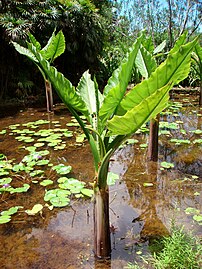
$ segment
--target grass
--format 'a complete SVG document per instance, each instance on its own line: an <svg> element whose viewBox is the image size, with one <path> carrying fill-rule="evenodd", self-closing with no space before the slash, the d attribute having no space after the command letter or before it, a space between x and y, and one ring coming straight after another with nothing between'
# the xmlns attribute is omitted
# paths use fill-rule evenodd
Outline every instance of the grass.
<svg viewBox="0 0 202 269"><path fill-rule="evenodd" d="M190 233L186 232L181 228L173 226L171 232L171 236L167 237L163 237L163 239L157 243L163 244L163 248L159 253L154 252L153 256L147 259L143 258L147 265L146 267L140 266L136 263L129 263L125 269L142 269L146 268L163 269L198 269L202 268L202 246L200 240L196 237L195 237Z"/></svg>

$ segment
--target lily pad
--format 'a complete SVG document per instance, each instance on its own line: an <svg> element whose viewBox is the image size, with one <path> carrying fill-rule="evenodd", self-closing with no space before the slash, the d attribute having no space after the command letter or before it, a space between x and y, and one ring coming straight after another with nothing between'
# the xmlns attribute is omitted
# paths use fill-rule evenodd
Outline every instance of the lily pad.
<svg viewBox="0 0 202 269"><path fill-rule="evenodd" d="M107 178L107 184L110 185L114 185L119 178L119 175L112 172L109 172Z"/></svg>
<svg viewBox="0 0 202 269"><path fill-rule="evenodd" d="M23 187L16 188L12 188L10 191L11 194L16 193L18 193L27 192L30 187L30 185L28 184L23 184Z"/></svg>
<svg viewBox="0 0 202 269"><path fill-rule="evenodd" d="M32 177L38 176L43 174L45 172L42 170L35 170L31 172L30 175Z"/></svg>
<svg viewBox="0 0 202 269"><path fill-rule="evenodd" d="M70 199L66 197L55 197L51 199L50 202L54 207L63 207L69 205L70 201Z"/></svg>
<svg viewBox="0 0 202 269"><path fill-rule="evenodd" d="M53 184L53 181L51 180L46 179L48 180L42 180L44 181L40 182L40 185L45 186L47 186Z"/></svg>
<svg viewBox="0 0 202 269"><path fill-rule="evenodd" d="M21 206L14 206L16 207L12 207L5 211L2 211L1 214L3 216L9 216L14 214L17 213L17 212L19 208L24 208Z"/></svg>
<svg viewBox="0 0 202 269"><path fill-rule="evenodd" d="M201 211L195 208L189 207L188 206L185 210L185 213L188 214L199 214L200 212Z"/></svg>
<svg viewBox="0 0 202 269"><path fill-rule="evenodd" d="M13 180L11 179L13 178L8 177L0 179L0 185L8 184Z"/></svg>
<svg viewBox="0 0 202 269"><path fill-rule="evenodd" d="M36 143L35 142L34 147L41 147L45 145L45 143Z"/></svg>
<svg viewBox="0 0 202 269"><path fill-rule="evenodd" d="M0 224L2 224L7 223L11 221L11 217L8 215L4 215L6 216L0 216Z"/></svg>
<svg viewBox="0 0 202 269"><path fill-rule="evenodd" d="M141 144L140 143L140 148L143 149L149 146L145 143Z"/></svg>
<svg viewBox="0 0 202 269"><path fill-rule="evenodd" d="M128 144L135 144L139 142L137 139L136 139L130 138L132 139L127 139L126 142Z"/></svg>
<svg viewBox="0 0 202 269"><path fill-rule="evenodd" d="M39 204L35 204L31 210L25 210L25 212L29 215L35 215L40 212L42 211L43 207L43 205Z"/></svg>
<svg viewBox="0 0 202 269"><path fill-rule="evenodd" d="M154 184L150 182L144 182L143 185L145 187L152 187Z"/></svg>
<svg viewBox="0 0 202 269"><path fill-rule="evenodd" d="M49 162L49 160L40 160L36 162L36 165L43 166L43 165L47 165Z"/></svg>
<svg viewBox="0 0 202 269"><path fill-rule="evenodd" d="M44 198L45 201L49 201L53 206L58 207L62 207L68 205L70 203L70 199L68 197L70 194L71 193L67 190L56 189L52 190L46 191Z"/></svg>
<svg viewBox="0 0 202 269"><path fill-rule="evenodd" d="M80 134L76 136L76 143L83 143L85 138L85 134Z"/></svg>
<svg viewBox="0 0 202 269"><path fill-rule="evenodd" d="M202 222L202 215L195 215L194 214L193 219L198 222Z"/></svg>
<svg viewBox="0 0 202 269"><path fill-rule="evenodd" d="M36 149L36 147L34 146L28 146L30 147L26 147L24 148L30 152L34 152Z"/></svg>
<svg viewBox="0 0 202 269"><path fill-rule="evenodd" d="M161 162L161 164L160 164L162 168L169 169L174 167L174 164L167 162Z"/></svg>
<svg viewBox="0 0 202 269"><path fill-rule="evenodd" d="M83 188L81 191L82 194L86 196L91 197L93 196L94 192L92 189Z"/></svg>
<svg viewBox="0 0 202 269"><path fill-rule="evenodd" d="M58 164L60 165L53 166L52 169L54 170L59 174L63 175L67 174L71 172L72 168L71 166L66 166L63 164Z"/></svg>
<svg viewBox="0 0 202 269"><path fill-rule="evenodd" d="M202 134L202 130L198 129L190 131L191 132L195 134Z"/></svg>
<svg viewBox="0 0 202 269"><path fill-rule="evenodd" d="M0 134L6 134L7 131L6 130L2 130L1 132L0 130Z"/></svg>
<svg viewBox="0 0 202 269"><path fill-rule="evenodd" d="M175 143L177 145L186 144L190 144L191 143L190 140L186 139L171 139L170 141L171 143Z"/></svg>
<svg viewBox="0 0 202 269"><path fill-rule="evenodd" d="M192 142L195 144L202 144L202 139L196 139Z"/></svg>

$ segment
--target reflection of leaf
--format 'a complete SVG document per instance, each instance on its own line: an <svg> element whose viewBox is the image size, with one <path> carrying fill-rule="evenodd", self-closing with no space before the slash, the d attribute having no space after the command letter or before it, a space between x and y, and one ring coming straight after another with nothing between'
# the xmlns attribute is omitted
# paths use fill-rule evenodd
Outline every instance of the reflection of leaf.
<svg viewBox="0 0 202 269"><path fill-rule="evenodd" d="M36 204L36 206L35 204L31 210L26 210L25 212L29 215L34 215L38 213L43 209L43 205L40 204Z"/></svg>

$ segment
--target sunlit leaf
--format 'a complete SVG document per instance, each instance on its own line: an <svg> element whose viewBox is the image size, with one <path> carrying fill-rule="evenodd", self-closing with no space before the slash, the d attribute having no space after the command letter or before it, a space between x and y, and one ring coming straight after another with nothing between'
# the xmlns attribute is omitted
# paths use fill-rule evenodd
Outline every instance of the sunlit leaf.
<svg viewBox="0 0 202 269"><path fill-rule="evenodd" d="M39 204L35 204L31 210L27 209L29 210L25 210L25 212L29 215L35 215L40 212L42 211L43 207L43 205Z"/></svg>
<svg viewBox="0 0 202 269"><path fill-rule="evenodd" d="M90 189L85 188L84 187L81 191L82 194L89 197L92 197L94 193L94 191Z"/></svg>
<svg viewBox="0 0 202 269"><path fill-rule="evenodd" d="M42 180L44 181L40 182L40 185L45 186L47 186L53 184L53 181L51 180L46 179L48 180Z"/></svg>
<svg viewBox="0 0 202 269"><path fill-rule="evenodd" d="M197 214L197 216L200 212L201 211L197 209L192 207L188 207L185 209L185 213L188 214Z"/></svg>
<svg viewBox="0 0 202 269"><path fill-rule="evenodd" d="M175 167L174 166L174 164L167 162L161 162L160 166L161 164L161 167L168 169Z"/></svg>
<svg viewBox="0 0 202 269"><path fill-rule="evenodd" d="M10 210L2 211L1 214L3 216L9 216L14 214L17 213L17 212L19 208L24 208L21 206L15 206L10 208L8 209Z"/></svg>
<svg viewBox="0 0 202 269"><path fill-rule="evenodd" d="M119 178L119 175L112 172L108 172L107 180L107 184L110 185L114 185Z"/></svg>
<svg viewBox="0 0 202 269"><path fill-rule="evenodd" d="M67 174L71 172L72 168L71 166L66 166L63 164L58 164L60 165L53 166L53 168L52 169L56 171L58 174L62 174L63 175Z"/></svg>
<svg viewBox="0 0 202 269"><path fill-rule="evenodd" d="M0 224L2 224L7 223L11 221L11 217L8 215L4 215L6 216L0 216Z"/></svg>

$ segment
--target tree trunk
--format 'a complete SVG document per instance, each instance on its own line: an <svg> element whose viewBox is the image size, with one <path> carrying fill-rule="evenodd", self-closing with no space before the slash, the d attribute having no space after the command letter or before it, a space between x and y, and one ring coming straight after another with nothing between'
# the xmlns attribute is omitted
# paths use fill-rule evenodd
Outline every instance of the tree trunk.
<svg viewBox="0 0 202 269"><path fill-rule="evenodd" d="M109 259L111 255L111 242L110 235L109 214L109 192L107 187L102 189L97 188L95 193L94 208L94 247L95 255L97 258L104 259Z"/></svg>
<svg viewBox="0 0 202 269"><path fill-rule="evenodd" d="M169 19L168 17L169 21L168 30L169 44L169 48L171 49L173 45L173 40L172 25L172 9L171 0L167 0L168 4L169 14L168 13Z"/></svg>
<svg viewBox="0 0 202 269"><path fill-rule="evenodd" d="M47 112L49 112L53 111L53 102L52 87L51 82L47 80L45 80L46 97L47 105Z"/></svg>
<svg viewBox="0 0 202 269"><path fill-rule="evenodd" d="M156 118L157 119L151 119L150 124L149 144L148 149L148 159L151 161L155 161L155 163L158 159L158 139L159 121L160 115L158 114Z"/></svg>
<svg viewBox="0 0 202 269"><path fill-rule="evenodd" d="M202 106L202 81L200 81L200 91L199 95L200 93L199 98L199 105Z"/></svg>

